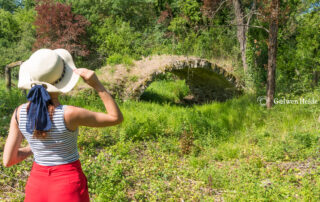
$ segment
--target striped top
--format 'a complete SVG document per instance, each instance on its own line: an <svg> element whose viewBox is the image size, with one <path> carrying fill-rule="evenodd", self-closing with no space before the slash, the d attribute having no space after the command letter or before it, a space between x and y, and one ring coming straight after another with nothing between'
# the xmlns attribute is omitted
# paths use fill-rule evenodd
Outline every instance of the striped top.
<svg viewBox="0 0 320 202"><path fill-rule="evenodd" d="M28 142L34 155L34 161L41 165L48 166L52 166L70 163L75 161L79 159L79 156L77 148L77 143L78 129L75 131L71 131L66 127L64 119L64 109L68 106L64 105L60 105L56 107L53 116L52 122L52 126L51 131L47 132L47 136L43 139L39 139L33 138L33 134L27 132L26 128L27 120L27 109L26 111L27 104L23 104L20 111L19 129L24 136Z"/></svg>

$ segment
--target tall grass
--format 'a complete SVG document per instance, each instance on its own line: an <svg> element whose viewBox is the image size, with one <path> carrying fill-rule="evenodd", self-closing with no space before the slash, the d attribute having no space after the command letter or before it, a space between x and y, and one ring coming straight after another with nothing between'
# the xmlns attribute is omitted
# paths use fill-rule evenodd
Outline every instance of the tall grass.
<svg viewBox="0 0 320 202"><path fill-rule="evenodd" d="M0 115L1 113L0 122L0 137L6 136L9 125L10 120L15 108L20 104L26 101L26 99L24 93L16 88L12 88L12 89L13 90L9 91L5 88L5 82L4 80L0 80ZM15 84L17 82L14 82L14 86Z"/></svg>
<svg viewBox="0 0 320 202"><path fill-rule="evenodd" d="M146 101L160 103L174 103L178 104L181 103L182 99L190 93L190 91L184 80L174 80L168 79L170 80L159 80L156 82L151 83L151 84L148 88L142 95L140 99Z"/></svg>

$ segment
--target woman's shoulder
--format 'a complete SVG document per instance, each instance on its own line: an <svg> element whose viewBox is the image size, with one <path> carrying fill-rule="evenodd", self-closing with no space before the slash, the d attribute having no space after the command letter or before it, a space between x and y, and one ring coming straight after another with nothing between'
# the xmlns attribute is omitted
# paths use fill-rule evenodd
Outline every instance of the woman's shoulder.
<svg viewBox="0 0 320 202"><path fill-rule="evenodd" d="M22 108L26 108L28 106L29 102L25 102L27 103L20 104L16 109L16 110L18 113L19 115L19 111L20 112Z"/></svg>
<svg viewBox="0 0 320 202"><path fill-rule="evenodd" d="M70 105L63 105L63 108L65 112L65 115L67 113L71 113L76 111L82 108L76 106Z"/></svg>
<svg viewBox="0 0 320 202"><path fill-rule="evenodd" d="M76 130L78 126L75 124L75 120L79 114L81 109L83 108L79 107L78 107L70 105L64 105L64 118L66 125L67 128L72 131Z"/></svg>
<svg viewBox="0 0 320 202"><path fill-rule="evenodd" d="M63 107L64 111L64 115L65 119L70 119L70 120L75 118L79 116L79 114L83 113L84 108L79 107L70 105L64 105Z"/></svg>
<svg viewBox="0 0 320 202"><path fill-rule="evenodd" d="M14 110L13 114L14 113L15 118L17 122L18 123L20 119L20 113L22 108L24 107L25 108L27 106L28 102L26 103L21 104Z"/></svg>
<svg viewBox="0 0 320 202"><path fill-rule="evenodd" d="M24 103L23 103L18 106L18 108L20 108L24 106L26 106L30 103L28 102Z"/></svg>

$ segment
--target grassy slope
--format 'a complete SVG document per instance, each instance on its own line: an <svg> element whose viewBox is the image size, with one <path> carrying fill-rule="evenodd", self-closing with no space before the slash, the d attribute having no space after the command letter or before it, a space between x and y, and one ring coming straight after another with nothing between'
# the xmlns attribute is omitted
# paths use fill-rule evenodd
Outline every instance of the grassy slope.
<svg viewBox="0 0 320 202"><path fill-rule="evenodd" d="M258 105L255 96L246 95L223 103L213 103L200 106L186 107L175 104L187 91L183 82L156 81L147 90L145 98L151 100L153 96L157 97L157 102L151 102L143 101L139 102L131 101L120 103L120 107L124 114L125 120L122 125L103 129L81 128L78 140L83 168L88 178L91 197L97 201L126 201L131 199L151 201L158 200L169 200L176 201L183 199L187 201L196 200L206 201L223 200L264 201L275 200L318 201L320 194L320 169L318 161L319 147L319 124L317 120L319 113L318 105L278 105L269 111ZM0 198L22 199L24 186L31 163L31 159L11 168L0 167ZM1 82L0 99L1 124L0 131L0 149L2 150L10 115L17 104L25 101L21 94L15 90L10 94L4 91ZM103 105L94 93L87 92L72 98L66 96L62 98L64 104L76 105L99 111L103 111ZM177 89L165 92L165 88ZM311 97L316 95L304 95Z"/></svg>

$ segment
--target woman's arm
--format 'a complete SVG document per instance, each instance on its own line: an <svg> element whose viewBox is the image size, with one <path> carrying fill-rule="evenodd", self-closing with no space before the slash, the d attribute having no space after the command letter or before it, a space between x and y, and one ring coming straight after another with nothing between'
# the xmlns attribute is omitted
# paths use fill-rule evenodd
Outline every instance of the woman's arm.
<svg viewBox="0 0 320 202"><path fill-rule="evenodd" d="M20 131L18 127L17 123L15 119L15 113L13 113L10 124L9 134L4 148L3 159L3 163L5 167L8 167L18 163L22 161L31 155L32 155L32 152L30 146L20 148L21 143L23 139L23 136Z"/></svg>
<svg viewBox="0 0 320 202"><path fill-rule="evenodd" d="M116 125L123 121L123 116L118 106L110 94L106 90L97 77L94 71L83 68L75 70L75 73L79 74L87 84L94 88L98 93L100 97L104 104L107 113L95 112L90 111L82 108L70 106L67 109L65 113L65 118L67 125L69 129L74 130L79 126L102 127Z"/></svg>

